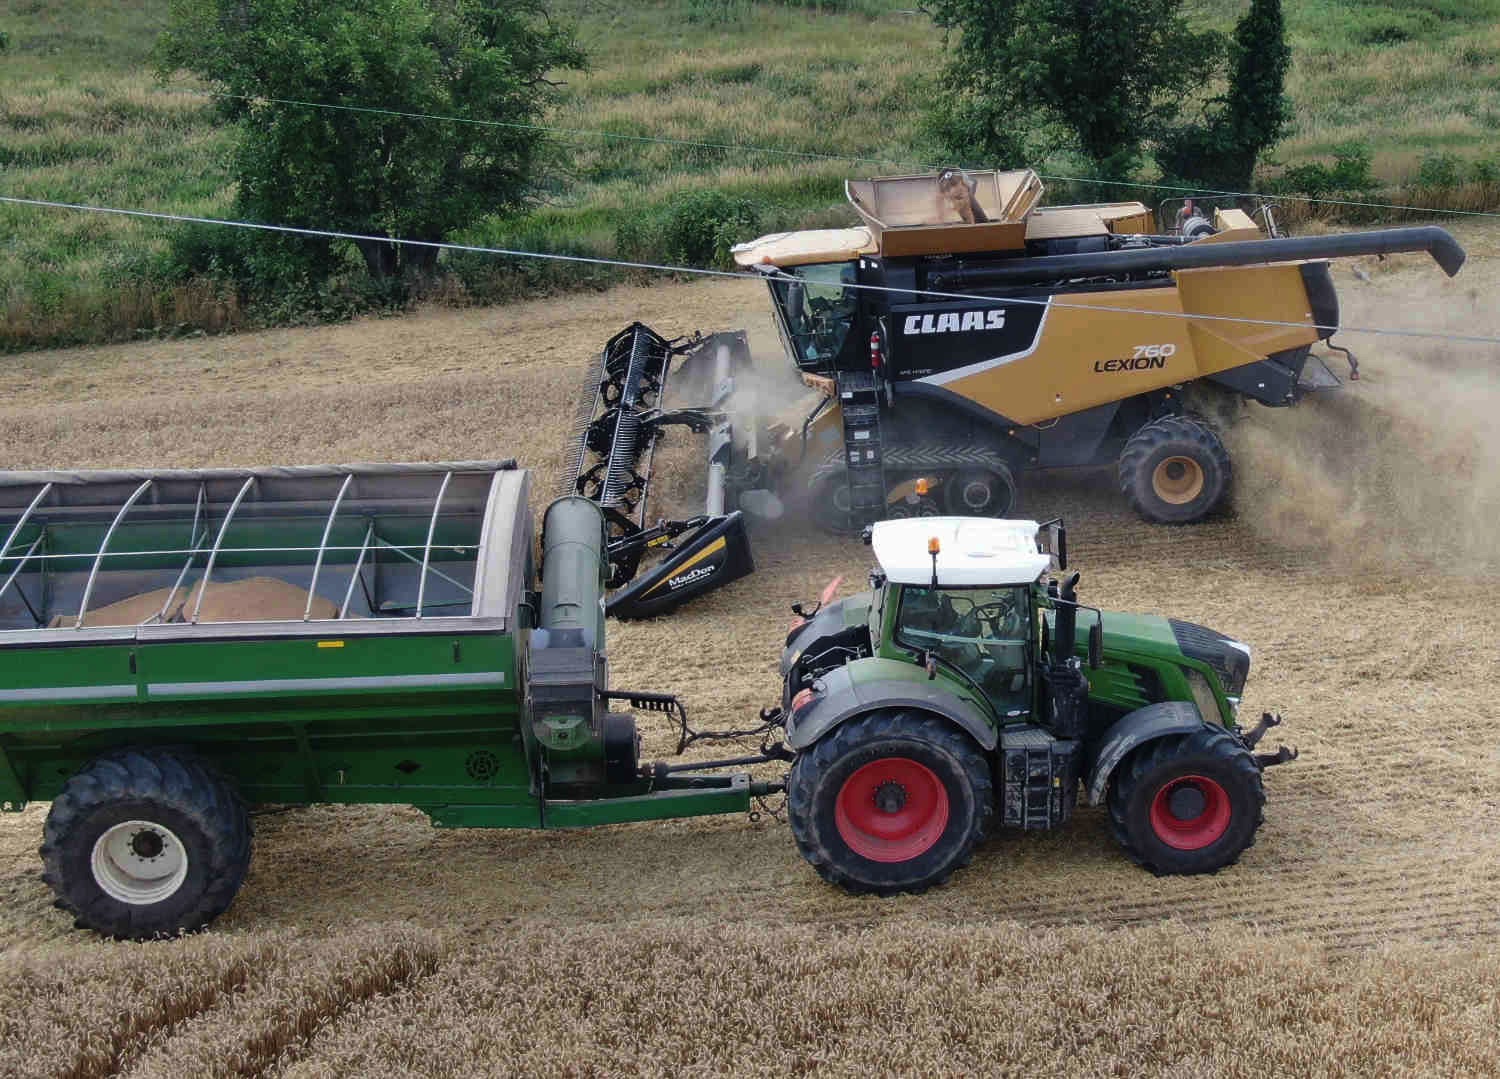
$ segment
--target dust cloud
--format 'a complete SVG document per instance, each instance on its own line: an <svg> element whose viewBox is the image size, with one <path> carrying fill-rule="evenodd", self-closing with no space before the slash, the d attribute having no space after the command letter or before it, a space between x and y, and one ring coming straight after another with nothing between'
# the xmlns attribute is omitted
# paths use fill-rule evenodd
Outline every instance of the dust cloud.
<svg viewBox="0 0 1500 1079"><path fill-rule="evenodd" d="M1294 408L1274 410L1251 404L1226 433L1236 464L1235 513L1251 531L1280 545L1319 550L1336 562L1370 568L1402 560L1420 567L1493 571L1500 564L1500 346L1346 333L1334 340L1356 350L1362 377L1340 389L1312 395ZM1381 272L1368 281L1337 270L1346 326L1413 327L1456 334L1500 336L1500 314L1490 302L1498 274L1489 266L1471 267L1451 282L1428 265ZM1328 356L1330 368L1343 377L1346 371L1341 355Z"/></svg>

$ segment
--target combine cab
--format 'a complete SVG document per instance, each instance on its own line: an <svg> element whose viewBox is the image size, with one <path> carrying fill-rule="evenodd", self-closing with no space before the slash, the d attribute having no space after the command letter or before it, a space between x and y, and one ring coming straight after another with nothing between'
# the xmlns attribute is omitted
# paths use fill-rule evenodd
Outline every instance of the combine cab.
<svg viewBox="0 0 1500 1079"><path fill-rule="evenodd" d="M1340 382L1316 352L1329 344L1340 320L1328 258L1426 250L1451 277L1463 265L1464 251L1445 230L1427 226L1295 239L1270 235L1240 209L1192 210L1165 233L1142 203L1041 207L1042 183L1032 171L974 173L946 172L848 182L846 195L864 223L858 227L770 235L736 247L736 261L765 275L787 356L814 393L791 422L767 426L733 395L733 375L744 355L743 335L728 334L658 347L712 388L707 409L645 413L640 431L622 439L632 463L667 422L712 432L708 519L722 517L724 506L749 509L801 500L826 530L851 533L880 518L949 515L1005 516L1014 507L1017 472L1116 464L1122 493L1142 518L1167 525L1197 522L1220 508L1230 489L1232 463L1216 428L1245 399L1280 408ZM602 446L631 403L602 395L582 444ZM593 495L591 475L614 474L617 457L606 451L593 473L579 473L577 489ZM723 574L691 582L695 592L731 578ZM617 488L605 482L598 495L609 508ZM643 494L647 482L628 469L628 480ZM637 325L625 334L660 337Z"/></svg>

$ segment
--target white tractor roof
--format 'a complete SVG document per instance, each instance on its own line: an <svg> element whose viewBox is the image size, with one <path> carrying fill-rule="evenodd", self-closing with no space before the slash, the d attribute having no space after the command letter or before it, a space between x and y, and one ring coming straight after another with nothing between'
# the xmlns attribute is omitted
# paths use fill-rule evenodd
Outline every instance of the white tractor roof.
<svg viewBox="0 0 1500 1079"><path fill-rule="evenodd" d="M1051 564L1051 556L1038 550L1037 539L1038 525L1035 521L966 517L922 517L877 522L873 527L872 544L877 561L890 581L901 584L931 584L933 565L928 541L935 536L941 545L936 565L940 587L991 586L1033 583Z"/></svg>

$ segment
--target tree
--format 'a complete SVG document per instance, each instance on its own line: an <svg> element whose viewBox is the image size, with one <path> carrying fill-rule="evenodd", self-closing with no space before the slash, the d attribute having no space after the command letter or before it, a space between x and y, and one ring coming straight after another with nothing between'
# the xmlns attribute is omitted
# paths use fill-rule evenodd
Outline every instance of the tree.
<svg viewBox="0 0 1500 1079"><path fill-rule="evenodd" d="M544 133L520 125L536 122L557 91L548 72L585 63L570 30L548 22L540 0L506 0L505 4L467 0L174 0L169 27L158 41L156 60L162 78L182 68L201 76L219 94L222 114L242 127L234 155L236 212L254 221L434 241L486 214L513 211L535 193L535 177L545 149ZM432 270L437 250L374 241L357 244L371 274L380 280ZM285 247L299 250L311 274L326 273L332 263L328 241L282 239ZM499 122L483 125L420 119L393 113L423 113ZM345 106L339 110L278 103L269 99Z"/></svg>
<svg viewBox="0 0 1500 1079"><path fill-rule="evenodd" d="M1182 0L928 0L925 8L944 32L950 55L934 124L951 152L961 156L982 156L1002 165L1018 165L1065 145L1083 152L1100 178L1119 179L1128 176L1140 157L1143 144L1175 117L1181 101L1205 85L1224 49L1221 34L1190 29L1181 14Z"/></svg>
<svg viewBox="0 0 1500 1079"><path fill-rule="evenodd" d="M1283 91L1292 53L1286 41L1280 0L1254 0L1236 27L1230 48L1231 72L1227 93L1209 102L1200 120L1174 130L1164 137L1155 156L1166 178L1221 190L1248 191L1259 156L1276 143L1291 118L1290 103Z"/></svg>

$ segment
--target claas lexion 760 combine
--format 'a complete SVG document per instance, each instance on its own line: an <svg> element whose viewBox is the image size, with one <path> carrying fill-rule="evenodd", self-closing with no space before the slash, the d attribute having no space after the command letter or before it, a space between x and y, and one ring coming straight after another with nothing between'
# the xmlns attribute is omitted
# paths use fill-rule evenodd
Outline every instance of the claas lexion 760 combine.
<svg viewBox="0 0 1500 1079"><path fill-rule="evenodd" d="M1463 248L1441 227L1403 228L1301 238L1281 237L1239 209L1220 209L1161 228L1142 203L1041 207L1042 184L1032 171L918 175L849 182L845 188L863 226L770 235L734 248L738 264L764 273L787 356L811 391L792 415L759 417L754 395L735 392L736 377L749 368L749 351L742 331L669 340L637 322L611 340L586 386L568 489L599 501L612 521L612 613L625 617L652 616L753 570L741 512L778 516L784 502L803 502L824 529L852 533L878 518L957 514L1001 517L1013 509L1018 471L1117 464L1122 493L1144 519L1165 524L1195 523L1222 506L1230 488L1231 460L1215 428L1244 400L1278 408L1341 382L1313 350L1318 344L1352 355L1329 342L1340 322L1328 258L1426 250L1451 277L1463 266ZM672 424L709 434L708 496L704 514L686 521L649 521L646 506L653 443ZM679 400L689 384L702 407L663 409L670 374ZM671 553L637 578L642 555L650 545L667 545ZM952 205L955 176L971 191L967 214Z"/></svg>

